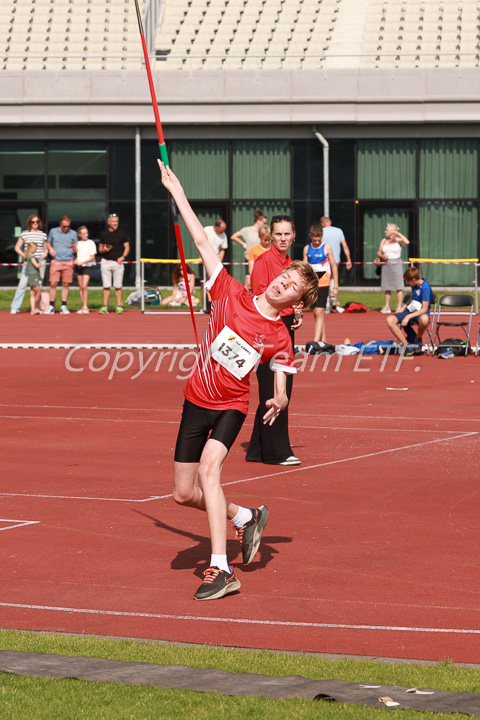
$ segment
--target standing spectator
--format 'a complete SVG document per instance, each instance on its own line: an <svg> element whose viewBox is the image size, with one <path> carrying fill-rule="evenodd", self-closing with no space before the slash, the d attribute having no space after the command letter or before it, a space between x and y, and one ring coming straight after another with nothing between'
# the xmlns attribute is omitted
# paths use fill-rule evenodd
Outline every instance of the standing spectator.
<svg viewBox="0 0 480 720"><path fill-rule="evenodd" d="M256 412L254 425L246 457L246 461L280 465L299 465L302 461L294 455L290 443L288 425L288 407L281 412L274 428L263 421L267 408L266 401L273 396L274 386L275 365L271 368L269 362L257 367L257 376L259 391L259 405ZM258 257L253 266L252 279L252 291L255 296L261 294L274 280L278 279L277 293L281 292L280 288L290 283L292 278L288 268L293 264L288 252L295 239L295 230L293 220L289 215L280 215L272 217L271 226L272 248ZM294 304L280 311L280 317L289 332L292 352L294 347L294 332L303 322L302 304ZM291 374L287 378L286 388L287 396L290 402L293 386L293 378Z"/></svg>
<svg viewBox="0 0 480 720"><path fill-rule="evenodd" d="M221 263L223 263L225 252L228 247L228 241L226 233L226 224L224 220L218 219L213 226L208 226L204 227L205 232L210 243Z"/></svg>
<svg viewBox="0 0 480 720"><path fill-rule="evenodd" d="M254 222L252 226L247 226L242 228L231 236L231 240L242 246L245 252L245 257L246 259L250 248L260 243L259 233L259 229L267 224L267 219L262 210L256 209L253 213ZM250 286L250 277L247 270L245 281L245 286L248 290Z"/></svg>
<svg viewBox="0 0 480 720"><path fill-rule="evenodd" d="M43 260L40 264L35 256L37 249L36 243L30 242L24 251L24 258L27 269L28 284L30 288L30 297L31 315L40 314L40 310L39 307L41 294L40 285L40 269L46 264Z"/></svg>
<svg viewBox="0 0 480 720"><path fill-rule="evenodd" d="M65 215L60 218L59 226L50 230L46 246L48 253L52 258L50 265L49 282L50 280L50 304L44 314L54 314L57 286L60 280L62 280L61 302L60 314L69 314L70 312L67 308L67 302L69 294L69 287L73 280L74 260L78 239L77 234L74 230L70 229L71 221L69 217Z"/></svg>
<svg viewBox="0 0 480 720"><path fill-rule="evenodd" d="M122 296L124 269L124 262L130 251L130 246L128 238L125 232L119 228L119 218L117 214L111 213L107 220L108 230L104 231L100 234L100 241L98 251L102 256L101 265L101 272L103 288L103 306L99 311L100 314L109 314L108 305L111 287L115 289L116 304L116 313L119 314L123 313Z"/></svg>
<svg viewBox="0 0 480 720"><path fill-rule="evenodd" d="M266 251L270 249L271 245L271 234L269 225L265 225L259 229L259 233L260 243L250 248L247 255L248 269L248 275L251 277L255 260ZM250 290L250 286L246 288Z"/></svg>
<svg viewBox="0 0 480 720"><path fill-rule="evenodd" d="M320 218L320 223L323 228L323 242L327 244L332 248L336 264L339 265L341 256L341 249L342 247L347 260L345 269L350 270L352 266L350 251L343 232L340 228L333 226L330 218L325 216ZM328 308L330 304L336 309L336 299L333 295L333 278L330 285L330 291L331 303L327 303Z"/></svg>
<svg viewBox="0 0 480 720"><path fill-rule="evenodd" d="M97 250L94 241L89 239L89 234L86 226L81 226L77 231L78 236L77 255L75 262L81 302L82 302L82 308L76 312L79 314L89 314L88 305L88 285L92 270L95 265L95 257Z"/></svg>
<svg viewBox="0 0 480 720"><path fill-rule="evenodd" d="M391 313L390 303L392 291L395 291L397 296L397 307L395 312L399 314L402 310L404 281L403 268L401 257L402 247L408 245L409 241L399 230L398 224L388 223L385 232L385 236L381 241L377 253L377 257L382 261L381 274L381 287L385 294L385 305L380 312L384 314Z"/></svg>
<svg viewBox="0 0 480 720"><path fill-rule="evenodd" d="M38 215L32 214L27 218L26 225L26 230L21 233L15 246L15 252L25 259L24 251L30 242L35 243L37 247L35 255L38 262L46 258L47 254L45 247L47 236L43 231L43 224ZM22 267L20 279L10 309L10 314L18 314L22 305L25 293L28 286L28 281L27 266L25 262ZM40 269L40 279L43 281L47 264L43 263Z"/></svg>
<svg viewBox="0 0 480 720"><path fill-rule="evenodd" d="M313 342L326 342L325 319L324 315L329 293L331 279L333 278L334 284L332 293L332 297L336 298L338 294L338 271L332 248L327 244L323 242L323 228L319 225L311 225L309 236L312 243L305 246L303 252L303 260L311 265L318 278L318 298L316 302L313 306L313 312L315 320L314 338Z"/></svg>

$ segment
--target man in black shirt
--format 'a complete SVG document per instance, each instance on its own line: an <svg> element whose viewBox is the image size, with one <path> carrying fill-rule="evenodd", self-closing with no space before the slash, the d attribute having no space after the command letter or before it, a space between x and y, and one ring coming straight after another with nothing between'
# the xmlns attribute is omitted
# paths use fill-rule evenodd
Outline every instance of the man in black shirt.
<svg viewBox="0 0 480 720"><path fill-rule="evenodd" d="M110 214L107 220L108 230L104 231L100 234L100 239L98 251L102 255L101 266L101 270L103 289L103 307L99 310L100 314L107 314L110 291L113 285L116 298L116 314L123 313L122 298L122 292L124 269L124 262L130 251L130 246L128 238L125 232L119 228L119 217L115 214Z"/></svg>

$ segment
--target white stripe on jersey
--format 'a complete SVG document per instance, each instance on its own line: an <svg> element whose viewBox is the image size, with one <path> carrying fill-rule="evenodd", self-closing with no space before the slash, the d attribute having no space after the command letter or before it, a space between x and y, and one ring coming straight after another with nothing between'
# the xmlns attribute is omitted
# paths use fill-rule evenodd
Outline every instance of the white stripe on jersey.
<svg viewBox="0 0 480 720"><path fill-rule="evenodd" d="M37 244L37 250L35 253L35 258L40 258L44 250L44 243L46 242L47 238L46 234L42 231L23 231L20 236L24 242L23 250L25 250L29 243L32 242Z"/></svg>

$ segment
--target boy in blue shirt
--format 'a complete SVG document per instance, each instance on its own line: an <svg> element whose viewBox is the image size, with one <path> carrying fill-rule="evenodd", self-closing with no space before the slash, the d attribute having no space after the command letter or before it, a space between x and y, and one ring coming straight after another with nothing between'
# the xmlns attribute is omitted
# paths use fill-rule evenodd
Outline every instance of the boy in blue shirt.
<svg viewBox="0 0 480 720"><path fill-rule="evenodd" d="M404 305L401 311L386 317L387 324L395 337L400 343L408 348L406 354L420 353L422 349L422 337L430 321L430 306L433 301L433 293L430 285L425 279L420 277L419 269L411 267L404 272L404 282L412 288L412 295L408 305ZM416 331L412 325L417 325Z"/></svg>

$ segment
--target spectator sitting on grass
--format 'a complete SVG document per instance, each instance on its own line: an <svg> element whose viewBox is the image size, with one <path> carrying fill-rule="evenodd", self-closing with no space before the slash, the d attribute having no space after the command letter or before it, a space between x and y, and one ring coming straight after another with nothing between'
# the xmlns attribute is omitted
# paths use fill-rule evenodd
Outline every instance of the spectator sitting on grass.
<svg viewBox="0 0 480 720"><path fill-rule="evenodd" d="M171 276L173 288L172 294L162 300L161 305L179 306L183 304L188 304L188 298L186 285L183 274L181 263L176 263L173 267ZM193 295L195 287L195 274L191 268L187 263L187 272L190 291L192 298L192 305L196 306L200 303L199 299L194 297Z"/></svg>

